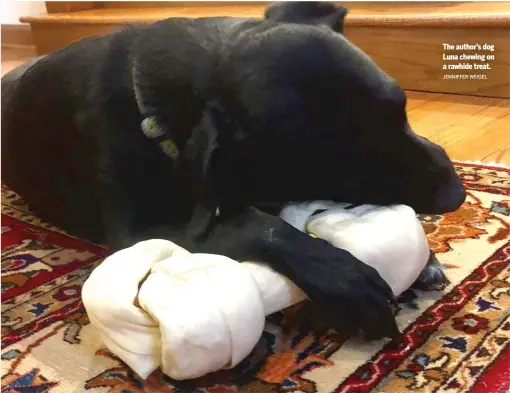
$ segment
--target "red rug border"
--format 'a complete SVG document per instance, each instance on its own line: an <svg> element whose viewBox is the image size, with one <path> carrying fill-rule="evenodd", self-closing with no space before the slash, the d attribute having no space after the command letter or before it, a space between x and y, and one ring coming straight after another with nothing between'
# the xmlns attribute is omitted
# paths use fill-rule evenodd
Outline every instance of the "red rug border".
<svg viewBox="0 0 510 393"><path fill-rule="evenodd" d="M452 160L453 164L458 166L462 166L475 167L488 169L493 170L500 170L505 172L510 173L510 167L504 166L490 165L482 163L466 162L462 161Z"/></svg>
<svg viewBox="0 0 510 393"><path fill-rule="evenodd" d="M112 252L104 246L92 243L86 240L81 239L67 234L66 233L36 225L6 214L2 213L1 212L2 220L7 217L7 221L11 220L16 221L30 228L39 232L42 232L52 238L55 236L64 237L66 238L66 242L68 241L70 245L69 248L80 248L77 246L85 244L94 250L93 252L97 254Z"/></svg>
<svg viewBox="0 0 510 393"><path fill-rule="evenodd" d="M480 375L475 383L471 388L471 393L506 393L510 387L510 342L507 342L506 346L497 358L493 362L490 366L486 368L482 374ZM505 376L501 377L500 374L506 372Z"/></svg>
<svg viewBox="0 0 510 393"><path fill-rule="evenodd" d="M389 373L393 371L405 361L409 357L406 355L391 354L400 350L409 352L418 350L437 329L436 328L477 294L484 285L480 285L477 289L470 292L463 301L459 302L455 310L451 309L449 313L444 313L435 321L425 321L434 309L438 308L456 293L462 294L465 285L470 282L482 281L483 284L489 279L502 271L510 260L510 242L497 250L470 274L456 286L427 309L410 325L405 329L401 338L388 343L380 350L343 380L333 391L335 393L370 393ZM418 337L414 336L415 343L412 342L411 333L420 321L435 325L432 330ZM370 382L362 380L356 377L366 371L369 371L377 376ZM492 264L502 265L501 269L491 273L483 271ZM392 360L391 364L385 367L382 363L385 360ZM476 275L481 275L482 278L475 279ZM484 278L481 273L485 274ZM392 347L395 347L392 352Z"/></svg>
<svg viewBox="0 0 510 393"><path fill-rule="evenodd" d="M53 280L65 274L67 274L84 266L95 263L111 254L111 250L100 247L84 240L77 239L62 233L38 226L7 215L2 214L2 225L10 226L19 230L20 226L24 229L32 229L35 234L41 234L46 237L43 240L64 248L68 248L80 251L88 251L95 254L87 260L83 261L76 261L72 264L68 264L64 268L60 267L55 267L54 273L45 272L41 273L38 278L39 282L38 286L43 285L42 281ZM11 288L7 289L2 295L2 301L7 301L15 297L20 296L34 289L33 282L30 280L19 287Z"/></svg>

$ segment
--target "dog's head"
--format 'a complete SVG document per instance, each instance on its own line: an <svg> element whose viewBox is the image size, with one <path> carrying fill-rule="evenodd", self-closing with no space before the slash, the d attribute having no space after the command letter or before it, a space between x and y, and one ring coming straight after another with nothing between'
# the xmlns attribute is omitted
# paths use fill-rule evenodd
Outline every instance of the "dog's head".
<svg viewBox="0 0 510 393"><path fill-rule="evenodd" d="M207 126L204 132L216 134L215 142L218 147L213 172L220 191L219 200L233 199L252 204L280 203L293 200L330 199L355 203L390 204L407 204L420 213L439 214L456 210L465 200L465 190L443 148L413 133L406 116L406 95L396 82L381 70L371 59L339 33L343 28L338 26L339 14L332 19L334 28L323 21L328 19L321 15L319 23L280 23L284 18L277 8L268 14L278 14L278 22L268 21L267 29L246 35L231 48L220 68L215 103L209 106L204 117Z"/></svg>

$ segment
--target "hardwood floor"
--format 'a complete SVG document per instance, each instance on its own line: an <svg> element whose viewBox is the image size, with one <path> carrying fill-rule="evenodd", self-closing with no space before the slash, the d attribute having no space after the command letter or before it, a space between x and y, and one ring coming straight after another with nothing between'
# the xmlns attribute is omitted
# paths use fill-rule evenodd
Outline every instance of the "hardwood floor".
<svg viewBox="0 0 510 393"><path fill-rule="evenodd" d="M473 161L494 162L510 166L510 99L489 98L455 95L415 92L409 91L408 96L408 118L415 132L428 138L444 147L452 159ZM35 54L32 48L8 48L2 47L2 75L11 69L27 60Z"/></svg>
<svg viewBox="0 0 510 393"><path fill-rule="evenodd" d="M494 162L510 166L510 99L504 99L428 93L408 92L408 115L409 121L415 132L430 139L444 147L452 159L460 160Z"/></svg>

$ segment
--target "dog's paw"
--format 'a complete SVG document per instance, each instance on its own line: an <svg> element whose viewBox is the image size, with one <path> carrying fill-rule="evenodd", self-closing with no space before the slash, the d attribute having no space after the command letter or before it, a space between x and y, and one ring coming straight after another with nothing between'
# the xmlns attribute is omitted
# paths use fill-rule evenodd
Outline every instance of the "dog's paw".
<svg viewBox="0 0 510 393"><path fill-rule="evenodd" d="M309 262L307 274L303 275L304 280L301 286L312 301L312 305L327 321L329 325L345 336L351 336L361 333L367 340L375 340L387 337L396 338L401 334L396 323L391 304L396 305L396 300L391 289L375 269L365 264L346 251L335 248L336 252L328 252L327 257L322 257Z"/></svg>
<svg viewBox="0 0 510 393"><path fill-rule="evenodd" d="M443 266L441 264L436 258L432 251L426 266L420 274L417 280L413 283L412 288L417 289L424 291L442 290L447 287L450 283L444 272Z"/></svg>

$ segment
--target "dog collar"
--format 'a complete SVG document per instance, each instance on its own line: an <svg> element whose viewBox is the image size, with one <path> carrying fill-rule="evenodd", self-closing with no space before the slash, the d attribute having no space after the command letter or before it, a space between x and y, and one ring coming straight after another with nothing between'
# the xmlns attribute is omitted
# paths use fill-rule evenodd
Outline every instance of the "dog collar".
<svg viewBox="0 0 510 393"><path fill-rule="evenodd" d="M144 118L141 123L141 129L146 137L157 142L162 152L174 161L180 156L180 150L163 125L158 122L155 108L147 103L139 87L139 77L137 69L137 62L135 59L133 62L132 76L135 96L138 108Z"/></svg>
<svg viewBox="0 0 510 393"><path fill-rule="evenodd" d="M146 137L150 139L154 140L158 143L160 148L166 155L176 161L180 153L179 149L175 142L165 132L163 128L159 125L157 121L156 116L150 116L143 119L141 123L141 128Z"/></svg>

